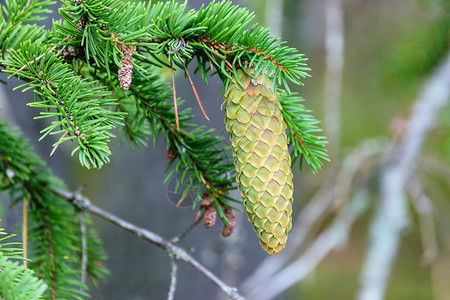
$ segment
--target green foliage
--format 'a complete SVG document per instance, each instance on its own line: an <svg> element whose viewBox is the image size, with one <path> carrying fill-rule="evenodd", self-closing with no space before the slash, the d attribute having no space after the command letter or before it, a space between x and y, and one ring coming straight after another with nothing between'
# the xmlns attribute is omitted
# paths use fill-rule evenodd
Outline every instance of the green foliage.
<svg viewBox="0 0 450 300"><path fill-rule="evenodd" d="M45 9L56 2L51 1L28 0L7 0L3 6L0 3L0 40L1 58L5 57L6 50L17 48L21 42L28 40L32 40L45 39L46 33L43 27L38 27L35 25L22 25L23 23L30 22L35 22L46 19L45 14L52 11Z"/></svg>
<svg viewBox="0 0 450 300"><path fill-rule="evenodd" d="M314 134L322 131L317 125L319 122L310 115L311 110L306 109L302 103L304 99L293 94L289 94L285 92L281 92L279 100L283 108L282 112L283 118L289 129L288 138L291 146L293 144L293 149L291 153L292 159L292 165L294 165L297 159L300 158L299 166L302 167L302 160L304 160L314 173L319 171L323 165L322 161L329 161L325 148L327 142L325 138Z"/></svg>
<svg viewBox="0 0 450 300"><path fill-rule="evenodd" d="M32 259L30 266L41 279L42 277L49 287L49 291L45 298L57 297L59 299L81 299L88 294L79 288L86 288L80 279L82 245L80 229L80 224L77 217L77 212L72 205L57 195L56 191L65 188L63 184L51 174L40 159L26 143L24 139L17 138L18 133L10 129L7 125L0 121L0 189L9 191L14 204L19 202L26 198L29 204L29 255ZM105 255L95 234L91 233L87 235L88 251L88 260L87 271L93 279L105 277L106 270L101 268L96 263L105 260Z"/></svg>
<svg viewBox="0 0 450 300"><path fill-rule="evenodd" d="M388 55L383 65L384 72L386 77L386 86L396 89L411 86L430 73L440 62L443 59L450 48L450 10L442 9L440 16L430 21L425 22L426 25L421 26L421 30L416 30L406 35L395 44L392 51L388 53Z"/></svg>
<svg viewBox="0 0 450 300"><path fill-rule="evenodd" d="M182 68L195 56L197 57L199 70L205 80L212 64L223 81L226 87L229 83L232 75L236 77L236 69L242 68L246 65L252 65L256 67L256 76L263 73L274 79L274 90L279 83L289 90L288 81L301 85L300 79L307 76L308 69L304 63L306 59L296 49L286 46L277 38L270 36L269 30L256 24L247 29L254 17L247 9L232 5L230 1L212 2L206 7L202 6L198 12L191 10L185 13L186 3L178 4L173 1L169 1L164 4L159 3L152 10L153 14L148 17L151 25L149 33L154 46L146 50L153 55L167 54L169 59Z"/></svg>
<svg viewBox="0 0 450 300"><path fill-rule="evenodd" d="M0 254L7 259L21 260L24 258L20 255L23 255L23 251L19 246L22 244L18 242L10 242L6 243L7 240L17 235L11 234L13 235L7 235L7 234L3 228L0 228Z"/></svg>
<svg viewBox="0 0 450 300"><path fill-rule="evenodd" d="M22 260L23 249L17 247L22 244L15 242L5 242L16 235L7 235L1 227L0 229L0 298L8 300L21 299L25 300L38 299L43 299L41 295L46 291L47 287L43 280L38 279L35 273L31 270L11 260Z"/></svg>
<svg viewBox="0 0 450 300"><path fill-rule="evenodd" d="M75 140L79 143L72 153L78 151L80 161L83 166L100 168L106 162L110 162L108 157L111 152L107 144L114 135L109 131L120 124L122 116L107 109L108 107L116 104L114 100L110 99L110 93L90 79L83 79L70 70L67 64L63 63L61 58L57 58L54 53L49 53L44 44L23 42L18 50L11 49L9 53L11 58L3 63L8 67L7 72L20 75L19 77L25 79L28 83L21 86L24 90L33 89L37 97L29 106L44 109L36 119L49 118L58 119L49 126L42 130L42 139L49 134L56 134L64 136L54 146L66 141ZM39 62L30 64L37 57L41 57ZM28 64L27 68L20 70L23 66Z"/></svg>

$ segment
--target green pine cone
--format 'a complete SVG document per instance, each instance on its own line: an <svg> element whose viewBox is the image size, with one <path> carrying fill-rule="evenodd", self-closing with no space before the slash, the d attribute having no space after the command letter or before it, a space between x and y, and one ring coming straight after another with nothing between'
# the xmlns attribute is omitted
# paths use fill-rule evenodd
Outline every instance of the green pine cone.
<svg viewBox="0 0 450 300"><path fill-rule="evenodd" d="M272 83L269 79L264 82L265 76L262 74L253 79L242 70L238 70L238 76L245 89L234 78L225 94L226 108L225 124L231 141L237 174L237 180L249 221L253 223L255 231L260 239L260 243L263 249L270 254L279 254L284 248L292 225L293 177L290 166L291 160L289 153L286 132L286 125L282 116L278 95L272 89ZM248 68L247 73L254 74L254 68Z"/></svg>

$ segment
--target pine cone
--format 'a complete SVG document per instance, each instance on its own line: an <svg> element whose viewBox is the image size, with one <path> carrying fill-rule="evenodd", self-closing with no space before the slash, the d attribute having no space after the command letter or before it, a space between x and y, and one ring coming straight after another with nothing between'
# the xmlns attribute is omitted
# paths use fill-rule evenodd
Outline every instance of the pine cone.
<svg viewBox="0 0 450 300"><path fill-rule="evenodd" d="M214 207L212 205L205 208L203 219L204 227L208 229L209 228L210 228L214 225L216 221L216 217L217 213Z"/></svg>
<svg viewBox="0 0 450 300"><path fill-rule="evenodd" d="M222 235L225 237L227 237L231 235L234 231L236 227L236 218L234 215L233 210L227 207L227 208L224 209L224 214L227 218L229 222L229 224L223 226Z"/></svg>
<svg viewBox="0 0 450 300"><path fill-rule="evenodd" d="M284 249L292 222L293 176L290 168L291 160L288 150L287 137L285 132L286 126L281 113L281 106L278 99L278 95L272 89L272 83L269 79L264 82L265 76L261 75L251 79L243 70L238 70L238 77L244 88L234 78L225 94L226 106L226 112L225 123L232 145L237 175L238 186L245 205L249 221L253 223L255 231L260 239L260 243L263 249L270 254L278 254ZM254 68L250 68L246 70L250 74L254 74Z"/></svg>

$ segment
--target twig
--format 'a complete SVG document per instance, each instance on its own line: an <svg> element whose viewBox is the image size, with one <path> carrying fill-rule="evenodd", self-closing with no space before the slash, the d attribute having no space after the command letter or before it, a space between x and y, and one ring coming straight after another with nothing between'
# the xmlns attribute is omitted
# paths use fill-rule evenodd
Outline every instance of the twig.
<svg viewBox="0 0 450 300"><path fill-rule="evenodd" d="M435 229L433 217L433 204L430 198L424 193L421 181L416 177L411 180L411 181L407 188L414 201L412 203L419 217L419 225L422 239L423 253L422 257L425 264L431 264L436 258L438 254L438 248Z"/></svg>
<svg viewBox="0 0 450 300"><path fill-rule="evenodd" d="M28 206L27 201L28 203L27 198L24 198L22 204L23 208L22 212L23 212L22 234L23 254L23 259L24 257L23 263L23 265L26 269L27 267L27 241L28 237L27 236L28 228L27 221L28 221L27 212Z"/></svg>
<svg viewBox="0 0 450 300"><path fill-rule="evenodd" d="M168 300L173 300L175 295L177 278L177 269L178 269L176 261L173 257L170 257L171 267L171 281L168 296Z"/></svg>
<svg viewBox="0 0 450 300"><path fill-rule="evenodd" d="M50 156L52 156L60 144L58 144L54 146L50 154ZM65 132L64 133L59 140L60 142L69 132L67 131Z"/></svg>
<svg viewBox="0 0 450 300"><path fill-rule="evenodd" d="M184 249L174 244L170 241L165 239L157 234L128 222L90 203L88 199L80 195L60 190L54 190L58 195L73 204L79 209L88 211L88 212L101 218L125 230L130 232L138 237L155 245L166 251L168 255L172 257L176 260L181 260L186 262L209 279L227 294L231 299L240 300L245 299L238 293L236 288L227 285L215 275L201 264Z"/></svg>
<svg viewBox="0 0 450 300"><path fill-rule="evenodd" d="M49 49L47 52L42 54L35 59L31 61L27 64L26 64L16 71L12 76L14 76L26 68L30 65L40 60L44 55L49 53L53 51L58 45L70 38L72 39L71 35L68 35L68 36L59 42L58 44L51 47ZM61 50L60 52L57 54L60 54Z"/></svg>
<svg viewBox="0 0 450 300"><path fill-rule="evenodd" d="M82 254L81 275L81 282L86 285L87 265L88 261L87 252L87 242L86 227L84 219L84 212L80 212L79 215L80 229L82 245L82 251L81 256ZM84 291L84 287L80 287L80 291Z"/></svg>
<svg viewBox="0 0 450 300"><path fill-rule="evenodd" d="M398 249L403 229L407 226L409 220L407 210L405 188L413 173L424 140L428 132L432 127L439 111L449 101L450 93L450 52L445 60L425 83L414 105L404 138L393 150L381 173L381 198L374 218L371 225L369 240L370 245L363 263L361 285L358 295L358 300L378 300L383 299L390 274Z"/></svg>
<svg viewBox="0 0 450 300"><path fill-rule="evenodd" d="M199 224L202 219L202 216L199 216L193 223L180 234L176 236L171 239L171 242L174 243L174 244L179 242L180 241L189 233Z"/></svg>

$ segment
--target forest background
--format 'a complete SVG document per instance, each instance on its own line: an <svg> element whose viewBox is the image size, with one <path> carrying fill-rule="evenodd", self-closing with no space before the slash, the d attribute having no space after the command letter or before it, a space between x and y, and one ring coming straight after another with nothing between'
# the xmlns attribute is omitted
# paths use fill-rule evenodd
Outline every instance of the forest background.
<svg viewBox="0 0 450 300"><path fill-rule="evenodd" d="M308 57L311 77L304 80L305 86L295 88L318 119L325 121L321 125L330 141L328 146L331 162L326 163L323 172L313 175L307 167L301 172L295 167L294 227L301 225L307 233L290 258L291 265L306 257L313 265L300 264L292 272L299 274L307 270L300 280L282 292L278 299L353 299L361 290L361 276L367 259L369 234L376 218L383 193L381 178L392 150L404 141L414 104L437 70L447 59L450 46L450 23L449 6L445 1L373 0L323 1L303 0L266 1L243 0L233 2L256 11L256 20ZM0 85L0 114L3 119L20 127L24 135L33 143L37 153L46 160L56 175L64 179L71 190L85 185L84 192L95 204L125 219L169 238L183 231L196 217L188 202L175 208L179 195L173 192L174 181L163 186L166 150L162 142L151 148L133 152L125 142L120 148L113 147L112 161L100 170L85 170L70 154L71 149L63 144L50 159L49 154L56 139L37 142L42 124L32 119L37 111L25 105L33 99L32 92L19 93L10 85ZM450 109L448 103L433 117L434 125L413 163L415 170L406 187L407 197L406 227L401 228L401 242L386 292L386 299L450 299ZM161 250L110 224L93 218L109 257L107 265L111 272L106 282L92 290L92 299L150 299L165 299L170 282L170 261ZM219 225L207 230L198 225L180 244L192 248L196 257L229 285L238 287L244 295L258 295L270 287L264 280L254 281L262 263L278 265L276 258L270 258L262 251L245 215L239 213L237 231L229 238L222 238ZM217 98L220 86L219 79L211 79L207 86L199 76L194 76L194 82L211 121L206 121L198 107L189 82L180 71L176 79L177 93L194 109L195 123L218 129L217 133L226 136L223 119L222 100ZM226 297L213 283L188 266L179 263L179 274L175 299L220 299ZM1 193L0 212L1 226L11 232L19 232L21 215L18 208L10 209L7 195ZM190 0L188 5L194 9L210 2ZM286 250L300 237L293 229ZM315 215L309 210L315 207L319 212ZM326 251L309 251L315 247ZM5 80L7 74L0 74L0 79ZM348 207L359 207L353 213ZM313 219L308 227L308 217Z"/></svg>

